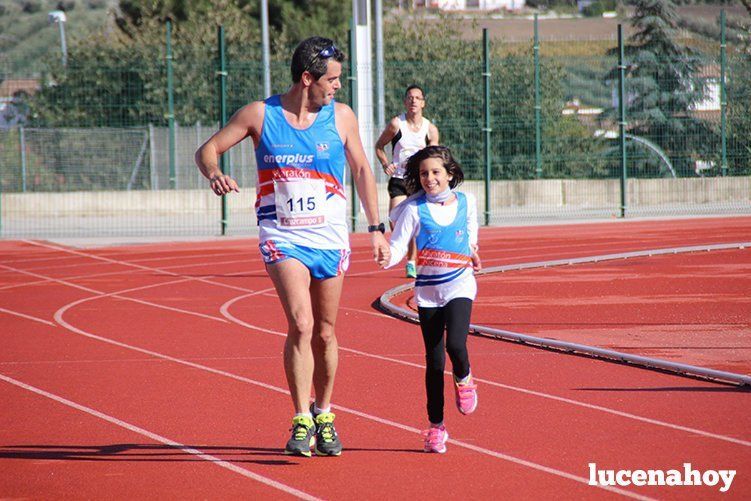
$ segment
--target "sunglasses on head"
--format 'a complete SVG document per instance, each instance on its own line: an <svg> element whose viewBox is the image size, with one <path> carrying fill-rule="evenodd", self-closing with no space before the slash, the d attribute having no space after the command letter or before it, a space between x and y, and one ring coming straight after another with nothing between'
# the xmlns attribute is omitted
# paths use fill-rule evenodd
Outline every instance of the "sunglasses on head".
<svg viewBox="0 0 751 501"><path fill-rule="evenodd" d="M316 54L311 58L304 68L304 71L308 71L310 67L316 59L327 59L333 57L337 51L337 47L333 44L322 49Z"/></svg>

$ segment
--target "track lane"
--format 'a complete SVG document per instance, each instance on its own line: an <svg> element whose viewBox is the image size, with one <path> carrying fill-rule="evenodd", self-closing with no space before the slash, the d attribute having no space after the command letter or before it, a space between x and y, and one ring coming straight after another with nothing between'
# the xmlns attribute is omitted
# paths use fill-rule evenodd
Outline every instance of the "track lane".
<svg viewBox="0 0 751 501"><path fill-rule="evenodd" d="M232 371L245 371L255 377L266 376L268 370L269 379L279 378L280 370L278 358L279 348L279 341L273 341L265 334L259 337L257 333L251 334L245 329L237 331L230 327L223 329L221 333L207 324L202 327L202 321L195 325L191 325L189 331L198 331L197 341L190 334L176 341L174 334L171 339L173 349L177 348L187 354L193 349L193 359L210 359L212 364L216 363L233 367ZM359 313L368 309L373 297L366 294L367 288L372 286L380 279L383 284L383 279L395 281L397 279L385 277L386 274L371 274L374 275L370 281L367 277L350 279L347 283L354 282L353 287L345 293L347 310L344 316L340 316L340 329L342 342L351 343L346 346L360 346L352 343L368 343L381 340L380 344L376 342L377 353L404 357L419 363L421 354L421 347L419 343L414 343L415 337L419 338L415 326L405 325L406 331L397 331L394 326L399 324L392 320L383 319L368 313ZM462 460L466 460L461 448L451 447L450 454L442 458L426 457L422 454L409 455L408 451L416 450L414 433L405 433L403 438L400 432L388 431L384 432L378 428L380 432L375 434L372 430L374 424L368 420L354 417L348 415L342 422L347 424L345 430L348 434L354 431L354 435L349 435L347 444L353 442L352 464L364 470L372 469L373 460L378 465L394 463L394 453L400 453L398 444L407 444L402 447L401 454L404 458L400 457L394 467L387 470L396 472L404 469L405 465L419 469L425 467L426 461L438 471L446 474L449 479L457 480L456 476L452 476L452 467L449 459L452 453L456 459L461 456ZM415 378L415 372L419 372L418 368L402 367L394 370L391 363L375 362L370 358L352 354L344 356L341 374L345 373L345 366L347 374L371 374L371 379L374 378L380 381L379 388L359 387L359 381L364 378L349 378L343 383L341 378L337 385L337 398L342 398L340 402L357 402L358 406L385 412L390 416L395 413L394 404L378 397L393 388L402 386L408 381L413 388L407 396L411 394L415 397L407 401L419 403L423 398L419 378ZM471 487L473 492L488 494L503 492L509 493L516 492L522 492L525 488L529 489L529 478L526 473L516 473L515 469L510 469L506 466L500 466L497 460L487 463L483 460L477 462L477 481L486 483ZM150 316L145 312L150 309L148 305L138 305L138 310L129 316L124 314L122 319L118 319L120 323L134 328L117 330L117 335L128 336L134 336L140 341L147 343L157 343L166 347L170 347L168 334L171 328L179 326L181 322L177 317L172 321L172 316L181 316L180 312L170 312L162 315L167 322L158 322L153 324L167 329L162 336L154 336L146 337L145 333L149 330L148 323ZM269 316L270 308L275 305L274 298L263 299L263 296L259 296L257 305L260 310L260 314L255 312L253 307L244 307L240 300L235 304L232 311L241 314L249 313L253 316L249 320L256 321L260 319L267 320L278 327L280 322ZM246 361L241 357L233 357L226 351L234 348L237 352L237 342L224 344L219 334L229 336L248 337L253 336L252 341L247 343L247 350L254 349L254 356L261 360L268 359L269 364L261 362L254 364L249 357ZM196 288L195 294L203 294L205 301L216 308L219 304L223 304L239 291L215 294L221 288L206 287L206 284L202 284ZM590 487L579 491L575 488L570 488L566 482L560 485L553 481L541 481L534 475L535 483L540 483L542 493L565 492L573 494L579 492L580 496L593 495ZM78 325L90 325L97 328L96 315L102 311L106 311L106 307L98 307L99 311L92 309L86 311L73 309L69 313ZM479 433L479 439L487 439L483 433L488 428L481 428L479 432L471 423L473 419L481 415L480 414L464 419L468 424L464 425L457 424L457 434L466 433L459 438L471 439L473 435ZM529 349L510 345L508 346L519 349L509 358L519 359L517 366L503 368L500 376L510 378L514 377L514 370L518 368L523 369L529 362L523 363L524 352L529 352ZM527 376L527 382L531 380L541 385L549 385L553 388L558 385L557 391L562 391L560 384L561 376L553 369L561 367L553 367L549 378L541 378L537 381L534 377L529 378L529 367L526 372L518 375L520 377ZM539 403L541 399L539 397L533 398L528 401L521 399L513 406L515 416L520 414L519 409L529 411L537 407L544 411L549 408L544 404ZM503 403L508 397L502 392L500 404L494 404L495 392L489 392L483 388L482 405L488 407L502 409ZM280 395L281 403L279 412L281 416L278 421L274 420L275 410L269 418L269 423L284 422L287 418L288 397ZM676 378L660 375L666 379L658 378L651 383L642 386L648 388L666 388ZM393 334L392 338L411 339L411 345L406 345L402 351L401 345L388 343L391 339L390 337L385 344L379 337L385 334ZM629 376L635 369L624 367L622 378L608 376L608 382L617 384L623 381L635 382ZM696 386L686 383L684 387L700 389L691 393L683 391L683 394L691 396L695 401L700 403L704 392L702 384ZM312 461L310 465L303 463L307 471L323 474L326 469L330 469L329 465L323 466L320 460L317 465ZM552 457L550 449L545 450L544 441L540 445L541 450L529 449L535 454L539 454L545 459ZM162 402L154 407L160 409L154 412L153 418L154 422L161 423L159 415L164 411L166 402ZM365 484L380 487L376 478L371 479L370 475L366 474L361 478ZM336 477L346 483L351 475L345 467ZM362 329L362 317L366 318L368 323L378 322L379 324L368 330ZM604 391L599 390L595 391L589 390L586 398L600 398ZM372 401L363 402L362 394L366 394L369 389L382 391L372 391L376 395L370 397ZM234 415L229 408L218 406L219 411L230 418ZM624 392L618 392L616 400L626 406L629 402L623 396ZM196 433L211 433L212 430L206 430L203 425L197 424ZM414 421L415 417L415 412L408 412L405 416L405 422ZM248 401L253 402L268 391L263 391L258 394L254 393ZM523 433L509 434L502 435L507 439L511 439L518 435L523 438ZM231 427L225 422L214 422L213 425L217 427ZM273 447L279 447L279 438L275 437L267 443L274 442ZM474 453L467 452L470 458L469 466L474 465ZM573 367L573 363L571 369L565 370L574 373L581 372L581 368ZM264 346L272 352L268 355L260 350L259 346ZM483 417L483 424L490 423L491 428L498 421L494 419L486 422ZM735 484L733 491L739 488L741 492L748 492L743 490L743 484ZM504 440L501 446L505 448L509 444L514 445L511 440ZM685 409L679 405L674 410L683 418L681 411ZM252 440L264 443L262 437L253 435ZM382 450L372 447L373 443L384 444ZM591 442L596 444L608 437L602 436ZM190 292L190 288L180 290L179 296L183 297L183 292ZM569 421L564 415L557 411L552 413L562 415L564 423ZM247 281L253 282L257 277L243 277ZM184 305L189 308L195 306L195 302L189 302ZM446 486L446 492L456 492L451 486ZM136 320L142 320L145 327L137 328L142 324L135 323ZM132 409L128 408L128 412L138 412L137 405ZM680 391L671 390L672 395L680 395ZM499 343L488 340L491 346L497 346ZM418 405L417 416L422 416L422 411ZM401 479L406 477L413 481L412 477L403 473ZM209 348L216 348L216 352L212 351L204 353ZM363 253L363 266L365 263L367 253ZM550 365L550 362L542 361L542 366ZM699 450L705 450L704 446L699 443ZM659 396L659 392L655 391L649 394ZM184 393L190 395L192 390L188 389ZM353 272L357 272L357 264L354 265ZM584 380L588 370L580 377ZM667 452L662 452L668 457L673 457ZM590 363L603 364L595 361L587 361ZM384 352L384 345L390 349ZM177 345L182 343L186 346L177 347ZM240 390L243 395L248 390ZM106 395L101 402L106 403ZM486 480L490 475L494 480ZM527 358L540 358L535 355ZM548 354L556 357L561 357L560 355ZM610 396L615 393L614 391L605 396ZM711 398L715 398L718 394L713 394ZM523 443L518 447L523 450ZM133 372L126 369L124 373ZM105 324L105 330L110 329ZM64 338L69 341L70 336ZM175 376L179 379L184 376ZM514 490L510 488L521 489L523 490ZM225 356L221 357L223 350ZM575 357L562 357L572 359ZM525 416L529 414L520 412ZM517 402L513 397L512 402ZM717 409L719 414L722 409ZM229 279L231 283L235 279ZM65 347L61 347L64 353ZM183 390L177 393L183 394ZM656 492L664 493L664 490ZM205 292L208 288L210 293ZM262 280L262 276L257 278ZM219 314L216 310L214 314ZM693 416L688 416L693 420ZM713 453L709 456L714 457ZM577 389L568 389L572 391ZM200 408L204 408L201 404Z"/></svg>

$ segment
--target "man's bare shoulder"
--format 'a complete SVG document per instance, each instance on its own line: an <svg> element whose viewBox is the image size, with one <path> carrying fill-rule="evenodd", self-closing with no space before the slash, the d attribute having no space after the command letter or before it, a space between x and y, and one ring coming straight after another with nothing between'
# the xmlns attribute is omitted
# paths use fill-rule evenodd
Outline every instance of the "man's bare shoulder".
<svg viewBox="0 0 751 501"><path fill-rule="evenodd" d="M387 131L395 135L399 130L400 128L400 122L398 114L397 116L392 117L387 124L385 129L384 132Z"/></svg>
<svg viewBox="0 0 751 501"><path fill-rule="evenodd" d="M344 103L337 101L335 103L335 113L338 118L350 119L355 118L354 112L350 106Z"/></svg>
<svg viewBox="0 0 751 501"><path fill-rule="evenodd" d="M232 118L233 122L250 125L257 123L261 121L262 123L265 112L265 103L262 101L254 101L244 106L238 110Z"/></svg>
<svg viewBox="0 0 751 501"><path fill-rule="evenodd" d="M346 104L338 102L335 102L335 119L337 128L342 136L342 139L346 142L346 138L350 136L351 133L356 132L358 127L357 122L357 118L351 107Z"/></svg>

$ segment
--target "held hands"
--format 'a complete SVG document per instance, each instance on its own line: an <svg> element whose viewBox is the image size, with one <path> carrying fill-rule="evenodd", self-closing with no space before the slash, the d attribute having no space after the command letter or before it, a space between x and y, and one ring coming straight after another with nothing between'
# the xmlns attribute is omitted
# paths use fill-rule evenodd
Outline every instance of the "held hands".
<svg viewBox="0 0 751 501"><path fill-rule="evenodd" d="M383 167L383 171L390 177L396 172L397 166L395 163L391 163Z"/></svg>
<svg viewBox="0 0 751 501"><path fill-rule="evenodd" d="M478 253L479 249L477 245L471 245L471 258L474 272L479 272L482 268L481 260Z"/></svg>
<svg viewBox="0 0 751 501"><path fill-rule="evenodd" d="M371 233L372 237L373 253L374 259L379 268L383 269L390 261L390 247L383 234L376 230L375 232Z"/></svg>
<svg viewBox="0 0 751 501"><path fill-rule="evenodd" d="M228 175L219 173L212 176L210 180L210 186L214 193L219 196L227 194L232 191L239 192L239 188L235 180Z"/></svg>

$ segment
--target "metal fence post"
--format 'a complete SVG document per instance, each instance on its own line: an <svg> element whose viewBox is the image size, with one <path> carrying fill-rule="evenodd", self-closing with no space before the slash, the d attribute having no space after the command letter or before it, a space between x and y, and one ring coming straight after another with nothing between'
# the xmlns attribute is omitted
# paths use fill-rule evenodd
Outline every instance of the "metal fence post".
<svg viewBox="0 0 751 501"><path fill-rule="evenodd" d="M225 126L227 121L226 98L226 78L227 76L225 54L225 42L223 26L219 25L217 30L218 44L218 56L219 67L217 73L218 79L219 115L220 129ZM222 194L221 201L221 235L226 235L228 224L228 219L227 196ZM231 175L231 166L229 165L229 154L226 152L220 156L220 169L222 173Z"/></svg>
<svg viewBox="0 0 751 501"><path fill-rule="evenodd" d="M167 119L168 119L169 137L169 181L170 189L176 189L175 158L175 129L174 100L173 69L172 62L173 58L171 40L172 24L170 19L166 20L166 54L167 76L168 110Z"/></svg>
<svg viewBox="0 0 751 501"><path fill-rule="evenodd" d="M727 102L725 74L726 70L726 22L724 8L721 12L721 43L720 47L721 53L721 66L720 89L721 123L721 143L722 147L721 160L721 168L722 176L726 176L728 171L727 156L727 133L726 122Z"/></svg>
<svg viewBox="0 0 751 501"><path fill-rule="evenodd" d="M350 21L349 38L350 63L349 68L350 69L348 78L350 86L350 104L353 110L357 110L358 106L357 97L357 86L356 75L357 69L355 31L355 21L352 17ZM351 231L355 233L357 222L357 194L354 179L351 179L351 220L352 226Z"/></svg>
<svg viewBox="0 0 751 501"><path fill-rule="evenodd" d="M538 23L538 14L534 13L534 74L535 96L535 148L536 170L535 169L536 178L540 178L542 174L541 143L541 107L540 84L539 46Z"/></svg>
<svg viewBox="0 0 751 501"><path fill-rule="evenodd" d="M22 188L22 192L26 192L27 186L27 163L26 148L25 133L25 129L22 125L19 129L20 157L21 161L21 170Z"/></svg>
<svg viewBox="0 0 751 501"><path fill-rule="evenodd" d="M484 223L486 226L490 224L490 206L491 159L490 138L491 129L490 124L490 77L489 44L487 28L483 28L483 54L484 70L482 74L484 83L484 126L482 129L483 133L484 151L485 183L485 200Z"/></svg>
<svg viewBox="0 0 751 501"><path fill-rule="evenodd" d="M624 54L623 33L622 24L618 24L618 35L619 57L618 61L619 77L619 135L621 159L621 175L620 190L621 198L620 217L625 217L627 205L627 176L626 135L625 131L626 125L625 92L625 75Z"/></svg>
<svg viewBox="0 0 751 501"><path fill-rule="evenodd" d="M158 178L159 180L157 165L157 155L156 148L157 142L155 138L155 130L153 124L149 123L148 127L149 131L150 160L150 175L151 191L159 189L158 183L159 185Z"/></svg>
<svg viewBox="0 0 751 501"><path fill-rule="evenodd" d="M375 12L374 21L375 19L375 50L376 54L375 73L377 101L376 102L376 123L379 128L385 127L385 97L384 74L383 39L383 9L382 0L375 0L374 8Z"/></svg>
<svg viewBox="0 0 751 501"><path fill-rule="evenodd" d="M268 0L261 0L261 17L262 39L262 53L263 71L264 93L263 99L268 98L271 94L271 81L270 58L269 26L268 11Z"/></svg>

